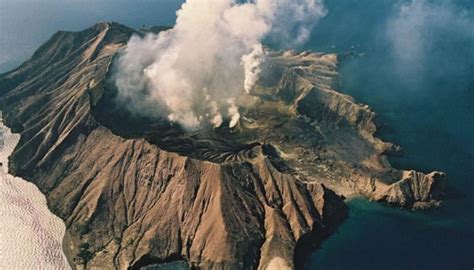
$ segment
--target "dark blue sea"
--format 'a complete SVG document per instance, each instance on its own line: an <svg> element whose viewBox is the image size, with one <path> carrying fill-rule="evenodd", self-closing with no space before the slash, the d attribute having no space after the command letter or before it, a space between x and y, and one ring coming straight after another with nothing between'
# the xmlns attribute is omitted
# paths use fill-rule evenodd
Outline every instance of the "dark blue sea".
<svg viewBox="0 0 474 270"><path fill-rule="evenodd" d="M394 167L424 171L441 170L449 175L451 197L441 209L427 212L414 212L388 207L361 199L349 200L350 215L346 222L308 258L305 268L326 270L349 269L377 270L382 269L474 269L474 28L474 0L326 0L327 16L316 26L309 42L300 49L342 53L352 51L358 56L342 63L342 91L371 106L379 115L379 122L383 124L378 135L385 140L395 142L404 148L404 156L390 159ZM182 1L174 0L29 0L0 0L0 73L9 70L27 59L40 44L45 41L57 30L81 30L99 21L116 21L136 28L144 25L173 24L176 10Z"/></svg>

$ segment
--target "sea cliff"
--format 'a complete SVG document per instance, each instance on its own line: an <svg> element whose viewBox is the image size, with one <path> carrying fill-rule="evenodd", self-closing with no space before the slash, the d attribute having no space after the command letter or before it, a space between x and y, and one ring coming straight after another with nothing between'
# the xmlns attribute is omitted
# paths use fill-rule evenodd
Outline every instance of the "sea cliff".
<svg viewBox="0 0 474 270"><path fill-rule="evenodd" d="M49 208L66 222L68 237L65 246L75 268L137 269L146 265L184 259L193 268L243 269L294 268L295 250L310 243L318 242L335 230L348 214L344 196L359 196L405 208L423 208L438 205L443 196L447 176L442 172L425 173L396 170L389 165L386 154L396 151L398 147L376 138L375 114L370 108L339 92L338 56L334 54L283 52L269 52L271 66L252 93L238 98L242 119L234 129L213 129L191 134L161 119L134 119L113 102L114 88L109 79L115 56L125 47L130 36L144 34L115 23L101 23L80 32L58 32L19 68L0 76L0 107L4 111L6 124L22 136L11 157L10 171L32 182L47 196Z"/></svg>

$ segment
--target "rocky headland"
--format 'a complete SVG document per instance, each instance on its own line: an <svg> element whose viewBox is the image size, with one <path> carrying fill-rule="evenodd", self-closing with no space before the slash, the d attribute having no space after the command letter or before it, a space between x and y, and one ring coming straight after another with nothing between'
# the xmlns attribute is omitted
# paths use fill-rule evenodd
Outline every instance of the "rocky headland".
<svg viewBox="0 0 474 270"><path fill-rule="evenodd" d="M423 209L439 205L446 185L446 175L441 172L425 173L393 169L386 158L399 150L396 146L376 138L375 114L370 108L339 92L338 56L334 54L283 52L269 52L269 67L251 94L242 94L238 101L242 118L235 128L204 129L190 133L162 119L145 119L130 115L113 101L116 90L109 80L114 58L126 45L131 35L142 33L115 23L100 23L81 32L59 32L36 51L32 58L16 69L0 76L0 108L4 113L6 124L22 136L10 159L9 165L11 173L33 182L46 195L51 211L66 222L65 250L74 268L138 269L146 265L177 260L186 260L190 267L208 269L290 269L295 267L295 250L320 241L334 231L347 215L344 197L358 196L404 208Z"/></svg>

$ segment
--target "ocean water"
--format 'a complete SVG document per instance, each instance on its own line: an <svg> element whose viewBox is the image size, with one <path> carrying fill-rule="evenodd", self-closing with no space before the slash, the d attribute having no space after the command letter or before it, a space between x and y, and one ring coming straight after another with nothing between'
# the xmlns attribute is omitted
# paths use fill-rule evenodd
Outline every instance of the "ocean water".
<svg viewBox="0 0 474 270"><path fill-rule="evenodd" d="M35 50L58 30L82 30L100 21L115 21L135 28L139 28L145 25L173 25L175 18L175 12L180 6L183 1L172 0L53 0L0 0L0 74L17 66L32 55Z"/></svg>
<svg viewBox="0 0 474 270"><path fill-rule="evenodd" d="M474 0L325 0L328 13L314 29L310 41L302 49L331 52L355 51L362 56L342 62L342 85L340 90L353 96L359 101L370 105L378 114L382 127L378 135L403 147L405 156L390 159L394 167L424 171L441 170L448 174L452 196L441 209L419 213L389 207L357 198L349 201L350 216L344 224L308 258L305 269L472 269L474 265L474 108ZM57 30L80 30L100 20L114 20L133 27L145 25L173 24L176 10L183 1L173 0L121 0L113 1L75 0L71 1L49 0L0 0L0 73L14 67L29 57L37 47Z"/></svg>
<svg viewBox="0 0 474 270"><path fill-rule="evenodd" d="M305 269L472 269L474 265L474 44L474 1L442 1L334 0L326 2L329 13L315 30L306 48L317 50L354 51L365 55L342 63L342 91L371 106L378 113L382 127L377 136L401 145L404 150L403 157L391 158L391 162L395 167L425 171L440 170L447 173L453 198L447 200L441 209L422 213L416 213L389 207L359 199L349 200L350 212L348 220L308 260Z"/></svg>

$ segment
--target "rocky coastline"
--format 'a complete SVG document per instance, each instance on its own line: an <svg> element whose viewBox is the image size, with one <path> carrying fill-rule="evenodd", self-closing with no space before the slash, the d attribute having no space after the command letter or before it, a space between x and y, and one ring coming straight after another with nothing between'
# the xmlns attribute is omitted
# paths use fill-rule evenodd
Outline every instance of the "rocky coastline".
<svg viewBox="0 0 474 270"><path fill-rule="evenodd" d="M108 80L115 56L125 47L131 35L141 33L116 23L100 23L81 32L58 32L35 53L32 58L16 69L0 76L0 107L4 112L6 124L22 136L11 157L10 171L37 185L47 198L51 211L65 221L68 235L64 242L65 252L76 269L108 268L113 269L138 269L147 265L184 259L193 268L215 269L295 269L295 253L323 240L348 216L344 198L350 196L363 196L372 200L410 209L423 209L440 206L446 185L446 175L441 172L424 173L393 169L385 156L398 150L396 146L376 138L375 114L370 108L339 92L338 55L304 52L270 52L272 76L264 76L252 93L237 100L243 117L234 130L220 129L192 135L160 120L134 119L115 107L111 98L114 91Z"/></svg>

